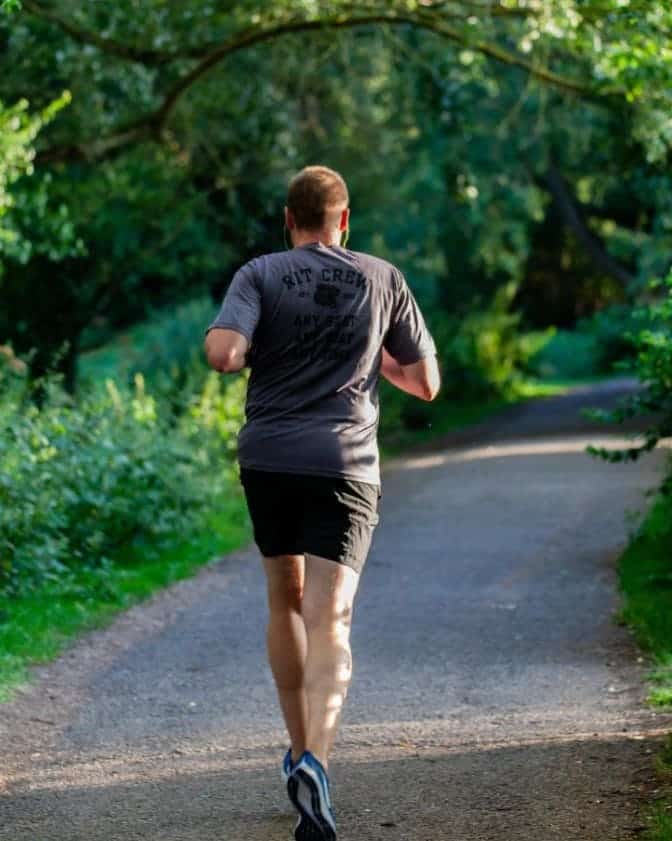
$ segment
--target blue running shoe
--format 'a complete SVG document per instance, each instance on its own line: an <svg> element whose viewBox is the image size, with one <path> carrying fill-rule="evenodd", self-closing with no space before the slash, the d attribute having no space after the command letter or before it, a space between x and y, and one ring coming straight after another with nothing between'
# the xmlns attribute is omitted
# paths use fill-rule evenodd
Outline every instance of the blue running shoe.
<svg viewBox="0 0 672 841"><path fill-rule="evenodd" d="M293 769L294 765L292 761L291 754L291 747L287 752L283 760L281 772L282 780L286 786Z"/></svg>
<svg viewBox="0 0 672 841"><path fill-rule="evenodd" d="M316 757L311 752L305 751L296 763L288 781L288 792L290 799L301 815L295 830L295 841L336 841L336 825L330 799L329 782L325 769Z"/></svg>

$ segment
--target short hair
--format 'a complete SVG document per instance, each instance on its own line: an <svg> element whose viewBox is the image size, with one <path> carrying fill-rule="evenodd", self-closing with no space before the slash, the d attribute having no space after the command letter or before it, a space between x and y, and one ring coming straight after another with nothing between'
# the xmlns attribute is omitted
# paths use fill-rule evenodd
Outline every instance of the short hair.
<svg viewBox="0 0 672 841"><path fill-rule="evenodd" d="M325 166L307 166L291 179L288 190L287 205L294 218L297 228L312 231L319 231L324 227L329 215L335 211L342 211L348 207L349 197L346 183L339 173Z"/></svg>

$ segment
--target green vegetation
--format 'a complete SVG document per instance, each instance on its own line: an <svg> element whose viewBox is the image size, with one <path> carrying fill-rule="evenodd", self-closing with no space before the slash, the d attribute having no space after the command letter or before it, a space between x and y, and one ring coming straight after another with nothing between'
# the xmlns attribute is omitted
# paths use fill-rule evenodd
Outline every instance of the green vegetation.
<svg viewBox="0 0 672 841"><path fill-rule="evenodd" d="M668 709L672 704L672 495L661 495L619 562L620 584L624 599L621 619L632 628L638 641L655 663L650 676L651 683L650 703ZM648 828L643 837L648 841L672 841L672 796L667 796L646 813ZM657 766L662 784L672 791L672 735L662 753L657 758Z"/></svg>
<svg viewBox="0 0 672 841"><path fill-rule="evenodd" d="M109 379L96 389L92 386L75 401L63 389L57 375L32 383L27 377L27 366L6 347L0 349L0 697L8 697L12 688L24 679L26 664L51 658L78 632L104 623L120 610L249 539L249 527L243 499L236 479L235 440L242 418L245 378L224 380L202 364L189 374L167 368L156 373L157 394L149 394L142 373L135 374L133 387ZM175 391L185 382L191 386L182 399L175 398Z"/></svg>
<svg viewBox="0 0 672 841"><path fill-rule="evenodd" d="M34 403L34 385L27 380L16 358L6 348L0 356L0 509L0 591L21 596L47 580L66 581L73 571L105 563L133 541L157 541L181 529L186 534L212 503L230 493L236 433L242 421L244 380L241 376L226 383L213 372L207 375L201 388L177 414L169 403L147 393L142 375L137 373L134 388L118 387L108 379L106 392L91 392L75 403L62 389L55 377L39 383L39 404Z"/></svg>
<svg viewBox="0 0 672 841"><path fill-rule="evenodd" d="M624 595L623 620L632 627L639 643L654 658L655 666L652 676L651 702L658 705L672 704L672 497L663 495L657 501L644 524L632 541L620 562L620 584Z"/></svg>
<svg viewBox="0 0 672 841"><path fill-rule="evenodd" d="M377 252L402 265L424 305L462 319L487 311L501 290L507 290L508 315L520 314L522 329L572 328L578 320L612 306L632 307L649 278L665 274L669 252L669 122L672 68L667 34L672 24L666 4L634 0L555 0L541 4L486 0L474 15L473 3L426 0L232 3L223 8L188 1L169 8L158 0L73 9L60 0L4 3L13 13L0 15L4 110L31 124L56 101L63 107L20 139L31 165L19 167L10 184L12 203L2 222L15 233L13 245L0 244L0 333L40 376L57 360L67 388L75 392L79 357L147 316L148 312L207 295L218 300L234 267L259 252L282 248L281 210L288 176L307 161L323 161L345 171L353 198L353 247Z"/></svg>
<svg viewBox="0 0 672 841"><path fill-rule="evenodd" d="M593 379L604 376L612 376L619 370L623 372L636 354L637 347L636 334L639 327L632 309L618 305L611 307L587 319L579 320L573 330L558 329L550 339L533 357L532 366L534 372L545 380L553 380L567 378L572 380Z"/></svg>
<svg viewBox="0 0 672 841"><path fill-rule="evenodd" d="M640 644L653 657L654 667L651 673L650 703L670 709L672 705L672 469L669 470L657 500L646 521L631 543L620 562L620 578L624 599L623 618L633 629ZM634 366L643 386L642 391L615 412L605 415L617 423L634 416L644 416L648 423L643 444L623 450L592 449L595 453L610 461L624 461L635 460L672 434L672 275L665 281L651 284L649 301L635 313L634 323L640 328L632 334L637 353ZM668 796L649 815L650 824L645 837L650 841L672 841L672 797ZM667 786L672 782L672 738L659 760L659 770Z"/></svg>
<svg viewBox="0 0 672 841"><path fill-rule="evenodd" d="M669 806L659 805L649 813L650 824L645 834L641 836L646 841L671 841L672 837L672 816L670 815ZM672 766L668 766L667 775L672 774Z"/></svg>
<svg viewBox="0 0 672 841"><path fill-rule="evenodd" d="M11 698L13 690L27 679L27 665L46 661L58 655L72 638L84 631L104 626L120 611L149 596L158 589L191 575L206 563L246 543L251 536L244 500L237 486L233 483L228 494L212 500L206 515L196 520L186 535L183 530L164 536L160 544L136 542L119 553L113 561L75 570L66 580L46 580L31 592L18 598L7 595L0 597L0 703Z"/></svg>
<svg viewBox="0 0 672 841"><path fill-rule="evenodd" d="M611 462L636 461L643 453L650 452L662 440L672 436L672 273L663 281L655 281L650 284L650 298L646 305L636 310L633 317L639 325L638 331L632 333L632 341L637 354L632 366L642 385L642 389L613 412L592 412L594 417L618 424L633 417L644 417L648 423L641 444L622 450L610 450L606 448L590 448L590 452ZM662 485L663 494L672 495L672 470Z"/></svg>
<svg viewBox="0 0 672 841"><path fill-rule="evenodd" d="M651 810L651 824L649 829L647 841L672 841L672 797L669 797ZM672 784L672 734L668 739L664 749L657 758L658 771L663 782L667 786L669 791Z"/></svg>

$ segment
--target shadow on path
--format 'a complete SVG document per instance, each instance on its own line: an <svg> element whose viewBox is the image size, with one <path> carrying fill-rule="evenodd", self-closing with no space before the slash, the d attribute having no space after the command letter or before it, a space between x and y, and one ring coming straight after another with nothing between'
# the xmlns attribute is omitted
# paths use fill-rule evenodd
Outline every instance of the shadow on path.
<svg viewBox="0 0 672 841"><path fill-rule="evenodd" d="M639 418L620 425L600 423L586 419L582 414L584 410L596 408L607 410L615 409L625 398L636 393L640 386L636 379L623 377L571 388L565 395L538 398L509 407L482 422L463 429L459 429L417 447L417 451L450 449L476 444L482 445L514 439L563 436L584 433L588 435L609 433L614 435L635 432L644 428L646 422Z"/></svg>
<svg viewBox="0 0 672 841"><path fill-rule="evenodd" d="M631 838L643 828L631 818L634 808L651 782L651 752L658 748L656 739L611 739L596 739L447 753L424 751L391 760L336 762L333 769L334 793L339 805L338 818L343 828L338 841L532 841L584 841L589 838L617 841ZM113 775L92 785L63 786L54 780L53 788L0 797L0 838L4 841L37 841L58 836L69 841L247 841L251 838L269 841L287 841L296 822L278 779L277 769L230 767L222 755L211 761L209 770L188 769L189 757L138 769L133 779L116 782ZM378 793L392 791L395 797L378 798Z"/></svg>

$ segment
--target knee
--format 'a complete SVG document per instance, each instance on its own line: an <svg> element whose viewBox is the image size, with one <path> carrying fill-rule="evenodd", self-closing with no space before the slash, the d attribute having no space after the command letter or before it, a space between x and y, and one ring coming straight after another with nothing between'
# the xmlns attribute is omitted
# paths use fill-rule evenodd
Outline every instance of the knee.
<svg viewBox="0 0 672 841"><path fill-rule="evenodd" d="M352 617L352 605L314 604L304 600L302 607L302 615L307 631L320 632L345 640L349 639Z"/></svg>

